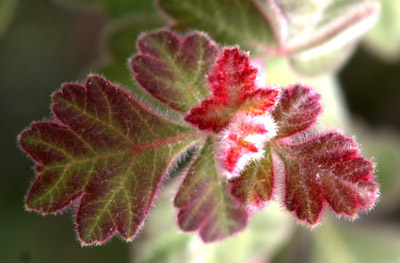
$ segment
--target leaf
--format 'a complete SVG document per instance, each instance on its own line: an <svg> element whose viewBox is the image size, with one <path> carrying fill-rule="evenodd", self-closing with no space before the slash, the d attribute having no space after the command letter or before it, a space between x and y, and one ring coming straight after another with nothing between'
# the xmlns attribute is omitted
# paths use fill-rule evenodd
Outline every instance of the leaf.
<svg viewBox="0 0 400 263"><path fill-rule="evenodd" d="M354 26L358 22L368 18L377 8L377 1L373 0L337 0L333 1L325 0L320 1L312 0L305 0L300 4L295 0L257 0L263 8L266 13L271 17L272 26L278 34L281 43L285 48L300 45L314 46L321 43L311 43L318 40L323 42L341 33L341 30Z"/></svg>
<svg viewBox="0 0 400 263"><path fill-rule="evenodd" d="M270 18L271 24L277 36L280 45L278 53L288 56L295 70L303 74L314 75L336 70L345 62L351 53L356 43L365 32L372 27L378 18L380 7L378 2L374 0L354 0L318 1L312 0L302 1L301 5L295 0L258 0L263 8Z"/></svg>
<svg viewBox="0 0 400 263"><path fill-rule="evenodd" d="M192 162L182 183L174 199L174 204L178 209L178 224L183 231L198 231L200 236L204 242L210 242L222 239L244 229L248 220L248 215L246 211L235 203L229 196L226 182L220 178L217 172L214 159L214 146L211 139L207 139L199 151L197 158Z"/></svg>
<svg viewBox="0 0 400 263"><path fill-rule="evenodd" d="M296 84L298 85L292 85L282 90L280 95L280 99L272 113L277 127L277 134L276 138L282 138L300 133L312 127L315 123L322 110L320 103L321 96L314 90L307 86Z"/></svg>
<svg viewBox="0 0 400 263"><path fill-rule="evenodd" d="M163 112L165 117L174 121L182 121L182 117L179 113L171 111L166 105L161 104L152 96L147 92L136 82L132 82L131 70L126 66L128 57L137 52L136 45L134 45L139 35L145 30L149 30L158 28L163 25L162 19L158 16L146 14L147 15L138 15L114 22L106 31L103 45L105 48L104 55L87 68L94 68L95 72L100 73L107 77L107 79L113 82L119 83L124 87L129 89L140 101L153 108L158 112Z"/></svg>
<svg viewBox="0 0 400 263"><path fill-rule="evenodd" d="M299 143L280 143L278 147L279 155L283 162L284 166L286 192L285 193L284 202L288 210L293 212L299 220L304 221L313 226L318 223L321 214L326 202L339 215L345 215L355 219L359 211L371 209L379 195L378 184L373 180L374 164L360 155L358 147L353 139L336 132L331 132L314 136Z"/></svg>
<svg viewBox="0 0 400 263"><path fill-rule="evenodd" d="M77 231L83 245L101 244L118 232L125 240L131 240L140 229L154 201L162 180L171 168L174 160L192 144L195 133L188 128L177 125L163 119L135 100L131 95L99 76L90 76L85 87L78 84L64 84L61 91L54 93L52 109L55 117L52 121L32 123L30 128L21 133L19 140L22 147L35 161L38 175L31 187L26 198L26 209L38 211L43 214L60 212L74 203L79 203L76 216Z"/></svg>
<svg viewBox="0 0 400 263"><path fill-rule="evenodd" d="M230 123L236 112L253 112L256 114L262 113L274 106L279 91L272 89L261 89L255 85L255 81L257 69L251 65L248 55L240 52L236 46L235 48L225 48L222 54L218 57L213 70L208 77L208 83L212 92L211 96L203 100L201 104L191 109L185 118L185 120L197 126L202 130L210 130L218 132Z"/></svg>
<svg viewBox="0 0 400 263"><path fill-rule="evenodd" d="M400 2L391 0L379 0L382 5L382 13L378 22L367 34L365 39L366 44L377 54L381 56L384 59L390 62L395 62L399 60L400 56Z"/></svg>
<svg viewBox="0 0 400 263"><path fill-rule="evenodd" d="M175 20L173 27L183 31L195 28L208 32L219 42L231 45L239 45L246 50L251 50L254 54L263 58L276 55L287 57L297 71L304 74L315 75L338 69L348 58L356 42L375 22L379 13L379 3L374 0L352 0L320 1L310 0L304 1L300 4L295 0L260 0L244 1L240 0L230 1L225 0L209 1L190 0L186 1L168 0L159 0L160 7L165 11Z"/></svg>
<svg viewBox="0 0 400 263"><path fill-rule="evenodd" d="M289 61L291 65L297 72L307 76L311 76L311 77L329 72L334 72L341 68L345 64L352 54L356 47L357 41L353 41L341 46L335 48L324 50L324 47L320 49L312 49L308 51L301 52L292 56Z"/></svg>
<svg viewBox="0 0 400 263"><path fill-rule="evenodd" d="M233 197L234 197L238 200L240 204L244 204L248 208L252 210L256 210L264 207L265 203L271 200L274 191L275 183L275 178L273 170L272 156L269 147L266 147L263 159L259 160L253 161L240 173L240 176L229 181L230 185L230 191Z"/></svg>
<svg viewBox="0 0 400 263"><path fill-rule="evenodd" d="M229 45L239 45L245 50L250 50L265 55L265 51L274 47L275 43L269 23L267 18L253 1L233 0L187 0L183 1L177 0L158 0L159 6L169 15L174 19L173 28L182 31L197 29L207 32L220 43L225 43Z"/></svg>
<svg viewBox="0 0 400 263"><path fill-rule="evenodd" d="M163 112L165 117L173 121L178 121L182 122L182 115L173 111L165 105L161 104L151 95L147 92L136 82L132 83L132 79L131 70L126 66L128 57L137 52L136 45L131 43L135 43L139 35L145 30L149 30L158 28L163 25L163 21L159 16L151 15L152 14L141 15L137 14L137 15L113 23L108 29L104 38L105 53L99 60L94 62L90 67L95 69L96 72L105 75L110 81L122 84L122 86L129 89L140 101L153 108L158 112Z"/></svg>
<svg viewBox="0 0 400 263"><path fill-rule="evenodd" d="M191 263L200 262L214 263L227 262L252 262L258 259L267 259L271 257L277 249L284 245L290 237L295 226L292 222L289 213L282 213L282 209L278 203L272 203L268 208L253 215L251 220L245 230L233 238L228 239L215 245L204 243L195 235L189 235L179 230L176 224L176 219L174 211L170 208L171 200L180 180L170 180L158 198L158 204L153 209L146 222L146 226L140 236L146 238L139 240L142 242L135 242L133 249L133 262L150 263L166 262L170 263L179 262Z"/></svg>
<svg viewBox="0 0 400 263"><path fill-rule="evenodd" d="M205 76L215 61L218 49L215 43L208 38L205 34L197 32L190 34L183 38L167 30L162 30L143 35L138 41L137 45L140 53L133 58L130 62L135 73L135 77L139 84L152 95L163 103L176 110L184 113L199 102L209 94L208 88L205 83Z"/></svg>
<svg viewBox="0 0 400 263"><path fill-rule="evenodd" d="M290 60L291 64L298 72L309 75L315 75L335 71L345 63L352 53L357 43L361 38L375 23L379 17L380 9L379 2L372 0L342 0L338 1L331 1L331 3L323 7L321 18L318 22L315 27L309 30L309 35L304 43L296 43L290 48L301 52L294 52Z"/></svg>
<svg viewBox="0 0 400 263"><path fill-rule="evenodd" d="M178 225L185 231L197 231L204 242L218 241L244 229L249 217L248 209L259 208L272 198L276 176L285 177L286 191L285 204L300 218L315 226L326 202L337 213L355 217L357 212L371 208L378 195L378 186L374 180L372 163L361 156L355 142L350 138L335 132L316 135L310 131L321 111L320 95L308 87L296 84L283 89L261 88L256 80L257 70L250 62L248 55L239 51L237 47L224 49L215 62L218 51L217 46L203 34L195 32L182 37L164 29L141 36L138 42L139 54L130 60L136 78L151 99L158 100L168 111L162 110L147 98L143 101L136 97L143 97L140 92L134 97L100 76L90 76L85 86L77 84L65 84L61 90L53 95L53 121L35 123L20 135L20 145L36 162L38 175L27 196L27 208L45 213L56 213L76 202L78 207L76 216L78 233L83 245L101 244L116 233L130 241L140 229L153 204L163 179L168 175L185 174L173 204L178 208Z"/></svg>
<svg viewBox="0 0 400 263"><path fill-rule="evenodd" d="M309 87L296 84L280 90L280 98L277 103L278 91L273 89L261 89L255 85L256 69L250 65L248 57L236 48L225 48L216 63L208 78L210 87L213 94L191 110L185 119L203 130L211 129L215 134L210 135L216 139L215 158L219 173L230 179L230 193L240 204L249 209L258 209L272 198L276 172L285 177L285 203L289 211L293 211L300 221L306 221L312 225L317 224L326 201L337 214L344 214L354 218L359 211L372 208L378 196L378 187L373 178L374 167L372 162L362 157L355 142L350 138L335 132L318 135L309 132L321 112L320 95ZM264 99L258 99L259 92L268 94Z"/></svg>

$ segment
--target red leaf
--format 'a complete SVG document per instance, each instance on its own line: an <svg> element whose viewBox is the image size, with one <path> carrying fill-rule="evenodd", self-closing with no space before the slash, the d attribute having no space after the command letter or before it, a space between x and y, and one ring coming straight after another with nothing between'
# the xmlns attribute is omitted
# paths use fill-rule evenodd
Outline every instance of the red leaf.
<svg viewBox="0 0 400 263"><path fill-rule="evenodd" d="M320 103L321 96L313 89L304 85L296 84L283 89L280 95L280 99L272 113L277 127L277 138L281 138L294 135L308 129L314 125L322 109Z"/></svg>
<svg viewBox="0 0 400 263"><path fill-rule="evenodd" d="M319 221L320 216L325 204L327 202L338 215L345 215L355 218L359 211L367 210L372 208L379 194L378 186L373 175L374 169L373 163L360 155L358 147L352 138L348 137L336 132L331 132L324 134L315 136L297 144L280 144L278 150L280 156L284 163L286 182L285 204L289 211L293 211L299 220L303 220L312 225L316 225Z"/></svg>
<svg viewBox="0 0 400 263"><path fill-rule="evenodd" d="M193 141L194 132L189 129L175 124L161 118L139 103L128 93L99 76L90 76L85 86L74 84L64 84L61 91L53 93L53 110L55 117L54 121L34 123L20 135L20 143L23 148L36 162L37 177L33 183L26 198L26 209L38 211L44 214L58 212L75 202L79 204L76 216L76 223L79 237L84 245L102 243L118 232L125 240L131 240L139 230L151 208L161 183L174 161Z"/></svg>
<svg viewBox="0 0 400 263"><path fill-rule="evenodd" d="M191 109L185 120L197 126L202 130L210 130L218 132L228 125L236 112L251 112L254 114L262 114L273 107L279 91L272 89L259 89L255 84L255 80L257 73L257 69L251 65L248 55L240 52L236 46L235 48L226 48L218 58L212 72L208 77L208 81L212 94L211 96L203 100L201 104Z"/></svg>

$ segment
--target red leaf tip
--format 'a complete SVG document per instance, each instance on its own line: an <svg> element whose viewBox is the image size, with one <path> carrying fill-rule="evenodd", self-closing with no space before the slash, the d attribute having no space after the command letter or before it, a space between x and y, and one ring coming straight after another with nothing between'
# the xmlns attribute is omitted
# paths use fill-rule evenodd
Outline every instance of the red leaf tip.
<svg viewBox="0 0 400 263"><path fill-rule="evenodd" d="M215 97L221 98L221 100L230 101L235 100L237 95L242 96L255 90L255 81L258 69L250 65L249 55L239 51L238 47L233 48L225 48L222 53L217 59L213 72L208 77L208 82L212 92Z"/></svg>
<svg viewBox="0 0 400 263"><path fill-rule="evenodd" d="M210 130L216 133L227 127L234 117L236 112L246 112L253 115L259 115L271 110L277 101L278 91L274 89L262 89L256 85L256 80L258 69L251 64L248 54L239 51L238 47L232 48L225 48L217 59L212 71L208 76L208 85L213 95L205 99L197 106L191 109L184 119L196 126L201 130Z"/></svg>
<svg viewBox="0 0 400 263"><path fill-rule="evenodd" d="M216 133L219 141L216 152L219 163L220 172L228 178L237 177L242 169L252 160L262 158L264 151L265 143L276 135L276 126L270 113L274 107L278 98L278 90L267 88L263 89L257 86L255 81L257 76L258 69L251 64L248 54L239 51L238 47L232 48L225 48L217 59L212 72L208 77L208 82L212 95L201 102L201 104L191 109L185 120L192 123L202 130L211 130Z"/></svg>

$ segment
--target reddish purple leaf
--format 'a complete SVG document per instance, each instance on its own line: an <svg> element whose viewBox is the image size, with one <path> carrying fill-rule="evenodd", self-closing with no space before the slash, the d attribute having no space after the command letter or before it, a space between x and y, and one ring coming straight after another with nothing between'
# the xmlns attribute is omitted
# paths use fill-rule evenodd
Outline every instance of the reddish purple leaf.
<svg viewBox="0 0 400 263"><path fill-rule="evenodd" d="M217 45L203 33L196 32L183 37L166 30L160 30L152 33L146 34L139 38L137 45L138 46L139 54L133 57L130 62L134 72L136 79L142 87L158 100L170 107L176 110L184 113L197 104L205 97L209 94L205 76L208 74L210 67L214 64L218 49Z"/></svg>
<svg viewBox="0 0 400 263"><path fill-rule="evenodd" d="M367 210L372 208L379 194L378 186L373 175L374 169L373 163L360 155L358 147L352 138L348 137L336 132L332 132L315 136L303 142L295 144L280 144L278 150L279 154L283 161L285 169L286 187L284 202L289 211L294 212L298 219L313 225L318 223L322 211L326 202L339 215L344 215L355 218L359 211Z"/></svg>
<svg viewBox="0 0 400 263"><path fill-rule="evenodd" d="M309 87L297 84L283 89L280 95L280 99L272 113L277 126L277 138L281 138L293 135L305 131L314 125L322 109L320 103L320 96L316 91Z"/></svg>
<svg viewBox="0 0 400 263"><path fill-rule="evenodd" d="M26 198L26 209L38 211L43 214L56 213L76 202L79 204L76 217L78 234L83 244L101 244L117 232L126 240L131 240L141 227L152 206L162 180L175 160L193 141L194 131L170 122L153 113L147 108L139 103L128 93L99 76L90 76L85 86L74 84L64 84L62 90L53 94L53 111L56 118L49 122L37 122L32 124L30 128L21 133L19 140L22 147L36 162L37 177L33 183Z"/></svg>
<svg viewBox="0 0 400 263"><path fill-rule="evenodd" d="M219 172L230 180L230 192L239 204L251 209L258 209L272 198L275 180L273 173L281 168L272 157L275 150L285 166L285 203L288 209L294 212L299 219L313 225L317 224L325 203L328 203L336 213L355 217L358 211L372 208L378 194L378 187L373 176L373 164L361 156L357 146L352 139L338 133L315 136L299 144L289 143L300 138L295 136L309 130L315 123L321 112L320 95L309 87L296 84L280 90L279 99L277 103L278 91L271 89L261 89L255 85L256 69L250 65L248 56L242 53L236 48L224 49L208 78L212 94L189 112L185 119L198 126L200 130L211 130L217 133L215 137L217 142L215 153ZM345 165L352 165L346 172Z"/></svg>
<svg viewBox="0 0 400 263"><path fill-rule="evenodd" d="M229 196L226 182L220 178L217 172L213 157L214 155L213 144L209 138L199 150L198 156L191 164L174 200L174 205L179 209L178 216L178 225L185 231L197 231L204 242L210 242L222 239L244 229L247 223L248 217L246 210L237 205Z"/></svg>
<svg viewBox="0 0 400 263"><path fill-rule="evenodd" d="M65 84L61 90L53 95L52 110L55 116L52 121L34 123L20 135L20 145L36 162L37 175L26 198L26 208L44 213L58 213L75 202L77 206L76 222L79 236L83 244L101 244L118 232L125 240L131 240L140 229L156 198L162 180L173 168L178 158L192 145L197 151L186 170L183 181L174 199L174 204L178 211L178 224L185 231L197 231L205 243L219 240L245 229L249 216L248 209L259 209L272 199L276 183L275 173L285 177L285 205L299 220L316 225L324 208L328 204L337 214L355 217L358 212L372 208L380 192L373 174L375 164L362 157L354 140L337 132L313 135L309 132L321 112L320 95L311 88L296 84L283 89L261 88L255 85L257 69L251 65L248 55L235 48L225 48L216 61L218 47L202 33L195 33L182 37L165 30L143 35L138 42L140 53L131 60L135 76L144 89L157 99L177 112L169 111L173 115L181 115L178 121L168 120L141 103L119 87L98 76L90 76L85 86L77 84ZM180 122L184 118L188 123Z"/></svg>

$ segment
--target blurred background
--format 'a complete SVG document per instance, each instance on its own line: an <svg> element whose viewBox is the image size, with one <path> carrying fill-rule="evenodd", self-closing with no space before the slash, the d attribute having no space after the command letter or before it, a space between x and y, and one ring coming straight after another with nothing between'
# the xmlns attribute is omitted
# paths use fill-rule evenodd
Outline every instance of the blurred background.
<svg viewBox="0 0 400 263"><path fill-rule="evenodd" d="M131 245L114 238L106 245L100 247L82 248L77 240L71 211L57 216L42 216L24 210L24 196L35 176L32 169L33 163L18 147L16 137L32 121L50 117L50 94L59 88L62 82L83 81L89 72L101 72L108 78L129 87L132 83L129 71L125 66L126 60L135 50L135 41L138 33L166 25L165 19L156 12L151 0L116 1L98 0L0 0L0 168L0 262L9 263L30 262L34 263L61 262L133 262L131 254L144 254L139 262L184 262L172 260L183 259L178 253L214 253L213 257L223 262L231 262L226 249L236 247L241 251L245 246L238 241L228 241L225 248L221 245L214 249L196 247L197 241L189 241L190 234L176 233L177 237L160 237L159 242L151 243L150 234L158 235L155 215L146 222L144 232ZM382 1L383 9L381 20L356 49L351 57L338 73L338 79L351 120L346 132L355 134L367 156L373 156L378 164L378 180L382 186L381 200L376 209L352 223L328 214L323 225L312 231L296 224L294 219L286 217L279 207L266 208L265 217L254 218L254 233L245 235L255 245L242 253L260 253L259 246L264 254L248 257L250 262L400 262L400 58L400 0ZM166 204L167 213L174 214L172 206ZM153 213L163 213L161 207ZM258 231L257 227L263 227L262 232ZM260 239L261 233L267 233ZM263 218L269 218L267 223Z"/></svg>

